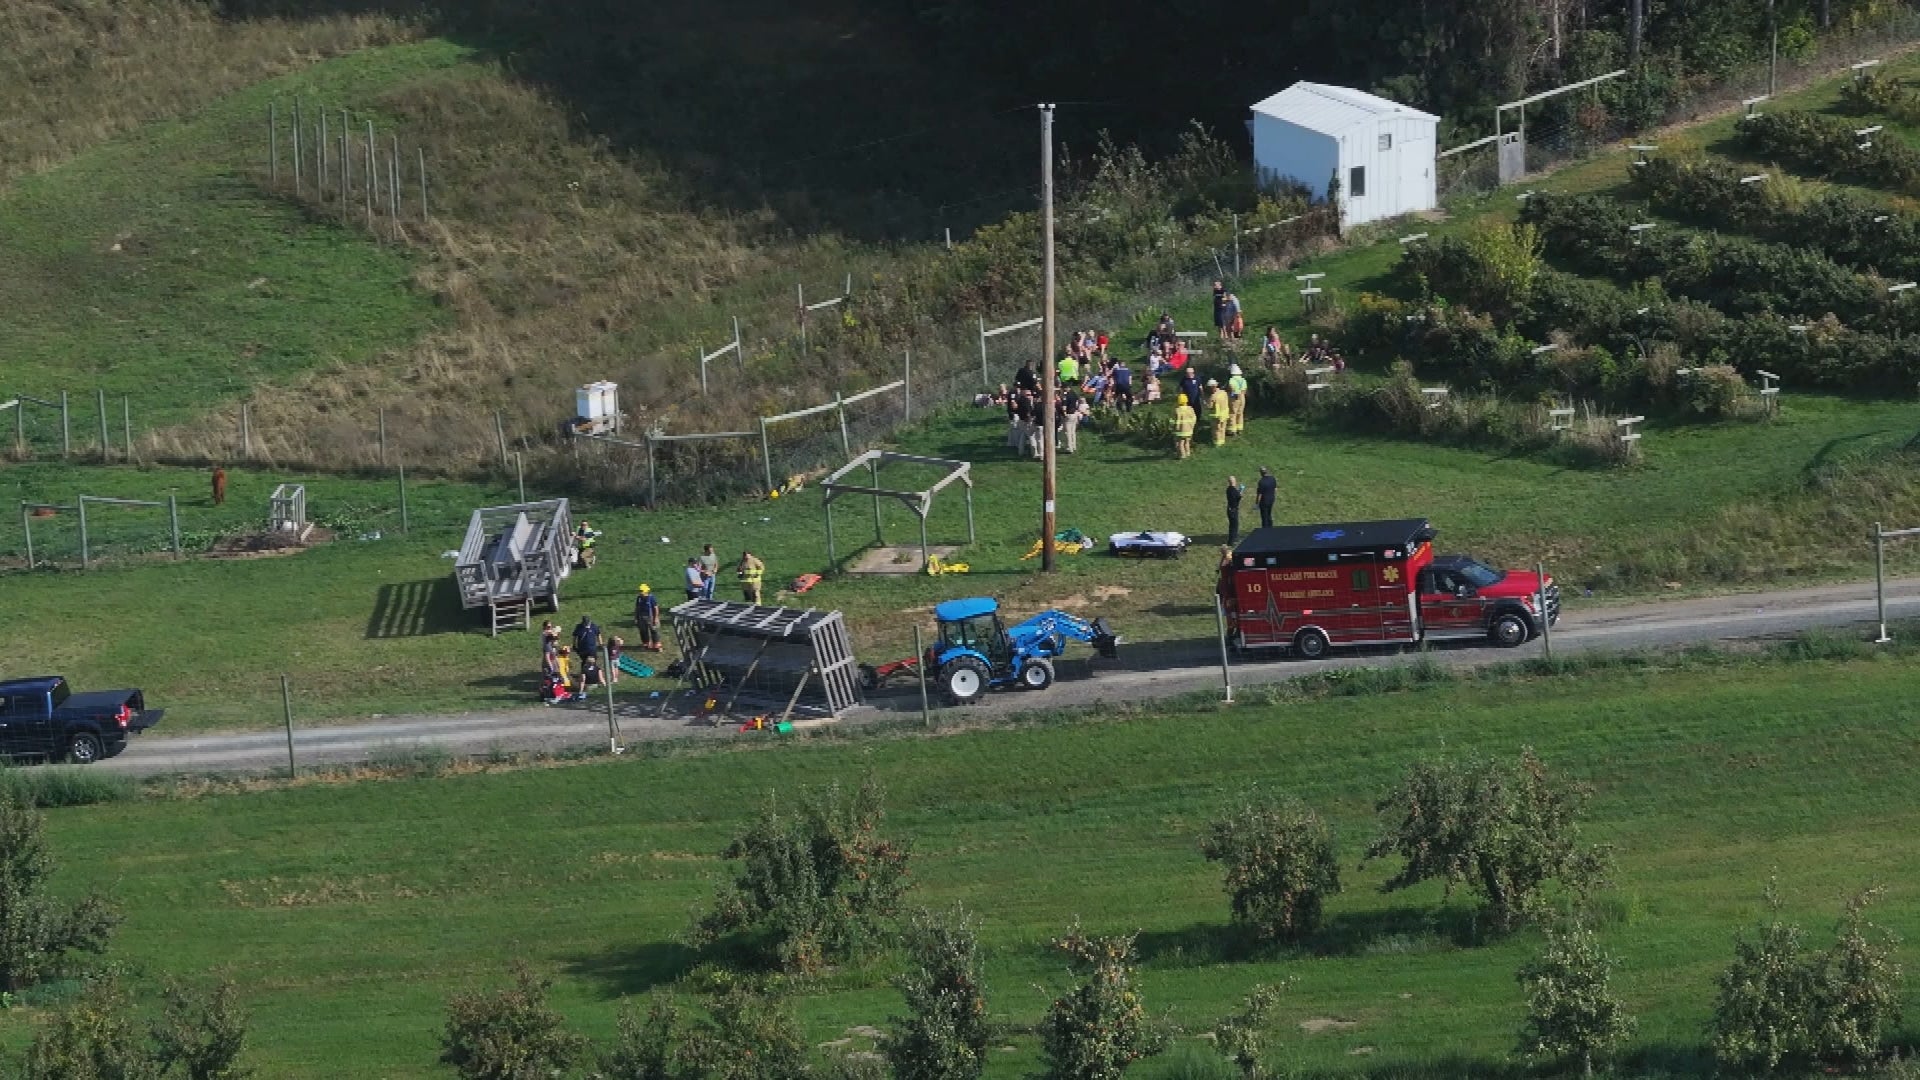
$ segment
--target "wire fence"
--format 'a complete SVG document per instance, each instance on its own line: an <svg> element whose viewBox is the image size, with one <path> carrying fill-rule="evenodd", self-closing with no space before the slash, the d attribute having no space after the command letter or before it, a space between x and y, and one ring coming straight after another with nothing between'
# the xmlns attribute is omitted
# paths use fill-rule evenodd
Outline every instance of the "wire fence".
<svg viewBox="0 0 1920 1080"><path fill-rule="evenodd" d="M1776 66L1761 60L1713 83L1687 86L1653 123L1633 123L1599 105L1610 89L1605 85L1573 91L1524 130L1525 173L1535 173L1579 157L1611 143L1726 110L1756 98L1792 91L1860 64L1920 44L1920 12L1901 10L1882 22L1852 32L1820 37L1808 55L1781 58ZM1442 200L1491 193L1500 187L1497 144L1491 143L1439 161L1438 190ZM1621 81L1646 77L1637 71Z"/></svg>

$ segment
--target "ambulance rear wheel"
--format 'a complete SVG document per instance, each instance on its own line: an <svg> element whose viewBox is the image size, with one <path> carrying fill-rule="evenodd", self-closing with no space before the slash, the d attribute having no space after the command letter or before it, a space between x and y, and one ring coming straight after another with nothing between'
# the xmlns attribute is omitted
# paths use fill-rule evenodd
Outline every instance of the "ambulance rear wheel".
<svg viewBox="0 0 1920 1080"><path fill-rule="evenodd" d="M1020 677L1021 686L1029 690L1043 690L1050 686L1054 680L1055 674L1053 667L1047 659L1032 659L1023 666Z"/></svg>
<svg viewBox="0 0 1920 1080"><path fill-rule="evenodd" d="M1495 645L1508 648L1516 647L1526 642L1530 636L1530 629L1526 621L1517 614L1507 613L1497 617L1489 631L1490 638Z"/></svg>
<svg viewBox="0 0 1920 1080"><path fill-rule="evenodd" d="M1296 655L1303 659L1314 660L1324 658L1328 651L1330 644L1327 634L1316 628L1306 628L1297 634L1293 643L1293 649Z"/></svg>
<svg viewBox="0 0 1920 1080"><path fill-rule="evenodd" d="M963 657L950 662L940 671L940 681L950 703L954 705L966 705L978 701L983 695L989 684L989 673L985 664L973 657Z"/></svg>

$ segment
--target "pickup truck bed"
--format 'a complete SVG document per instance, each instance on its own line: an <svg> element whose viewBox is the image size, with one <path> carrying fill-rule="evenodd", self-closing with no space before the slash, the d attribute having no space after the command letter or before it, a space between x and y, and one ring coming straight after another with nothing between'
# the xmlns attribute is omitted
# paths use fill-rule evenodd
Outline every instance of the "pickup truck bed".
<svg viewBox="0 0 1920 1080"><path fill-rule="evenodd" d="M0 681L0 756L70 761L85 765L122 753L132 735L152 727L164 718L164 710L146 709L142 692L136 689L84 692L72 692L63 677L41 677Z"/></svg>

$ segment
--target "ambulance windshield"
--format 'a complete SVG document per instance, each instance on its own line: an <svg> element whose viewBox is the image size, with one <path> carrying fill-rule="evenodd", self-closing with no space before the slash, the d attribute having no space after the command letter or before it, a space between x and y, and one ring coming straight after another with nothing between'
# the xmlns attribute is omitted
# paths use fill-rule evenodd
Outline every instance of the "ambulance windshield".
<svg viewBox="0 0 1920 1080"><path fill-rule="evenodd" d="M1455 569L1456 573L1475 588L1483 588L1497 583L1505 577L1504 572L1496 570L1474 560L1468 559L1462 561Z"/></svg>

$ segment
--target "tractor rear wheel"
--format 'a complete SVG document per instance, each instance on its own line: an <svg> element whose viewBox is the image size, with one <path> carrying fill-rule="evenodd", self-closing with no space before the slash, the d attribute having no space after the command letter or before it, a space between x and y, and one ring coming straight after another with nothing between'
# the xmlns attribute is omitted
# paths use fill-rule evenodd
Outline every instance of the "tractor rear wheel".
<svg viewBox="0 0 1920 1080"><path fill-rule="evenodd" d="M1029 690L1043 690L1050 686L1054 680L1055 672L1049 660L1037 658L1026 662L1022 669L1019 680L1022 686Z"/></svg>
<svg viewBox="0 0 1920 1080"><path fill-rule="evenodd" d="M985 664L973 657L960 657L946 665L940 672L940 682L950 703L954 705L965 705L977 702L984 694L990 682L989 671Z"/></svg>

